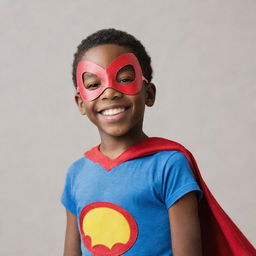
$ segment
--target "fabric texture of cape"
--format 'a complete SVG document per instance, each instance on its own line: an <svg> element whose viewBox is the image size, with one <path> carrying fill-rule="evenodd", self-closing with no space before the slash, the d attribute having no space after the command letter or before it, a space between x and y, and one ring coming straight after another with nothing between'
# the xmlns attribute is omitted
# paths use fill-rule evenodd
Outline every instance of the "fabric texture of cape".
<svg viewBox="0 0 256 256"><path fill-rule="evenodd" d="M86 157L100 163L106 170L109 170L121 163L132 159L145 156L166 150L175 150L184 154L188 160L190 164L196 179L203 192L203 197L199 204L199 215L201 228L203 255L206 256L256 256L256 251L252 244L251 244L217 202L205 183L201 175L196 162L190 151L180 144L176 142L162 138L152 137L153 138L148 138L132 146L113 161L106 157L99 158L95 159L95 154L99 147L97 147L85 153Z"/></svg>

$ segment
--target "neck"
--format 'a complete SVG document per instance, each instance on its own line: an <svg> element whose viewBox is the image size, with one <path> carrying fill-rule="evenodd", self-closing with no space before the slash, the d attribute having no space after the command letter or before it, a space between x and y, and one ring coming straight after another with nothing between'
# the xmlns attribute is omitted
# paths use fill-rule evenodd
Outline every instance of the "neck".
<svg viewBox="0 0 256 256"><path fill-rule="evenodd" d="M122 136L112 137L114 136L109 136L105 134L100 134L101 138L101 140L100 151L107 156L112 159L116 158L117 157L121 154L128 148L133 145L139 142L148 137L142 130L139 132L131 132L131 134L129 134Z"/></svg>

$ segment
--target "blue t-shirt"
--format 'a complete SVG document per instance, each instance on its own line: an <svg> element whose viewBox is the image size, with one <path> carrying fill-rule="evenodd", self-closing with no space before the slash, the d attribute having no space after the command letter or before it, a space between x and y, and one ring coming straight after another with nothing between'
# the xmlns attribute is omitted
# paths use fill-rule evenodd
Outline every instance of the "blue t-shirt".
<svg viewBox="0 0 256 256"><path fill-rule="evenodd" d="M99 251L98 255L153 256L168 256L172 255L170 228L168 210L177 200L190 191L196 191L200 200L202 195L201 191L193 176L188 160L182 153L172 150L158 152L154 154L126 161L107 171L100 165L92 161L86 157L81 158L72 164L68 171L65 185L61 200L65 207L72 213L77 216L79 230L81 237L81 247L83 256L92 255L97 255L97 250ZM99 254L105 249L111 251L116 249L117 254Z"/></svg>

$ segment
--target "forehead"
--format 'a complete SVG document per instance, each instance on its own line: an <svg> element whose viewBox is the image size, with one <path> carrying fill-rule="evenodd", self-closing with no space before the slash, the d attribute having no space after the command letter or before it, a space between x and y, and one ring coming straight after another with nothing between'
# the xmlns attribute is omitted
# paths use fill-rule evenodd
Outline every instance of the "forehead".
<svg viewBox="0 0 256 256"><path fill-rule="evenodd" d="M97 46L91 48L87 51L85 53L82 57L81 60L91 61L104 68L108 67L113 60L119 56L125 53L131 52L128 48L121 46L113 44L106 44Z"/></svg>

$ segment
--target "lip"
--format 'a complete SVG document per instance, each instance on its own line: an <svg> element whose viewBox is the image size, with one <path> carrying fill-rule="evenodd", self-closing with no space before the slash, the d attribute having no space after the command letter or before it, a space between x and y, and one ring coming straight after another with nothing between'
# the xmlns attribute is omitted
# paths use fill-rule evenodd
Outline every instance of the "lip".
<svg viewBox="0 0 256 256"><path fill-rule="evenodd" d="M131 108L130 106L118 105L112 105L101 109L98 113L98 114L102 120L110 122L116 122L122 120L128 113ZM114 109L112 108L125 108L125 111L112 115L104 115L103 116L102 111L110 109Z"/></svg>
<svg viewBox="0 0 256 256"><path fill-rule="evenodd" d="M115 104L114 105L110 105L105 107L100 108L97 112L99 114L101 114L103 111L111 109L120 108L124 108L125 110L124 112L130 108L131 107L127 105Z"/></svg>

